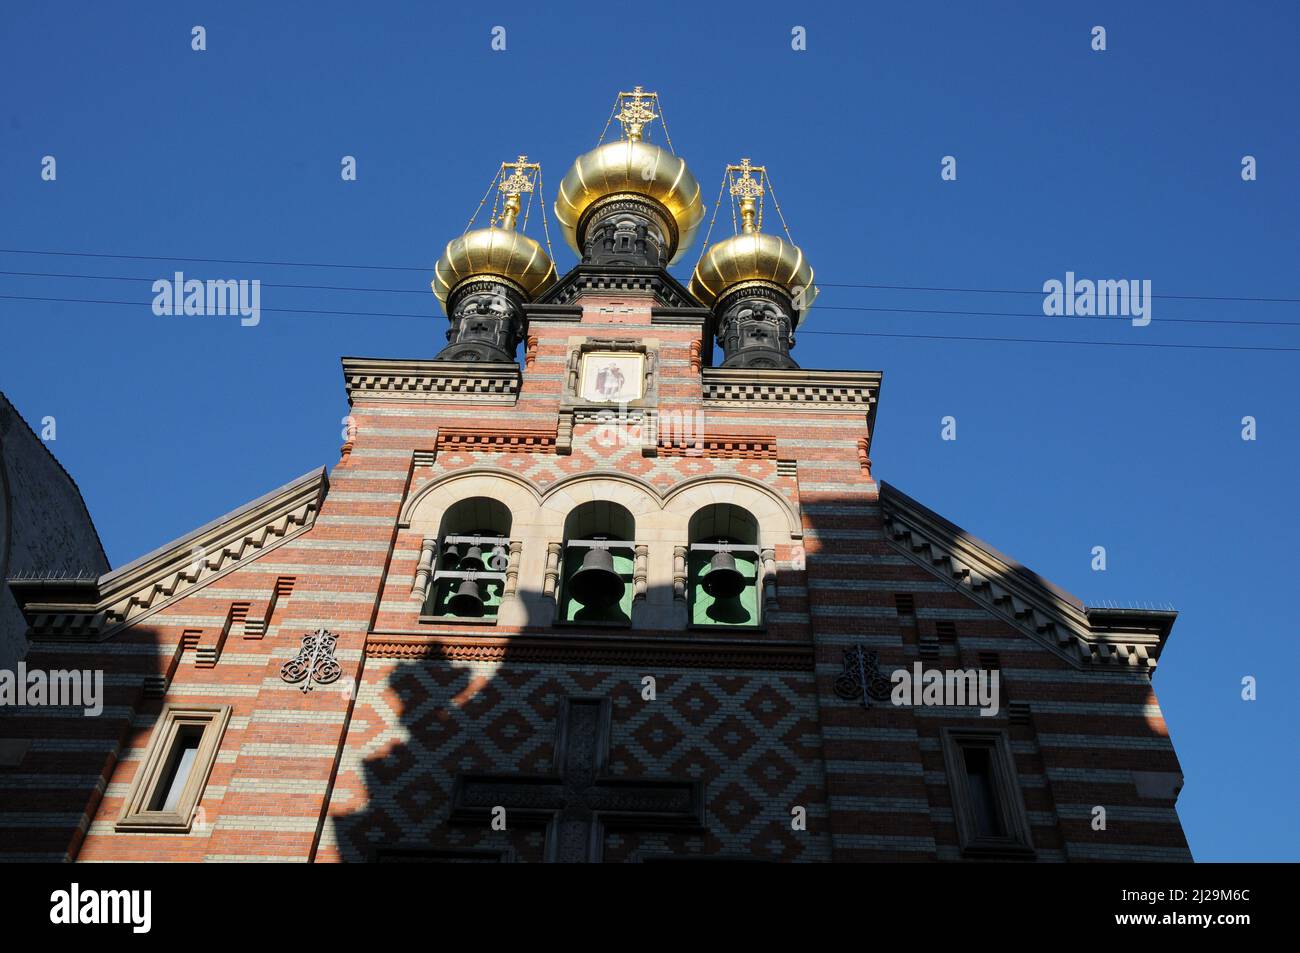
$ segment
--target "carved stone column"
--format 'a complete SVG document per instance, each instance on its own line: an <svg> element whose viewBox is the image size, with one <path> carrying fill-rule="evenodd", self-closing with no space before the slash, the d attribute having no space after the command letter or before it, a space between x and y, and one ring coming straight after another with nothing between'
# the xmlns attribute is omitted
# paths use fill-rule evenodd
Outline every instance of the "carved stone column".
<svg viewBox="0 0 1300 953"><path fill-rule="evenodd" d="M553 600L558 599L558 587L560 564L563 547L561 543L551 541L547 546L547 553L543 589L543 595Z"/></svg>
<svg viewBox="0 0 1300 953"><path fill-rule="evenodd" d="M688 550L686 546L675 546L673 554L673 591L674 601L685 604L687 600L687 554Z"/></svg>
<svg viewBox="0 0 1300 953"><path fill-rule="evenodd" d="M762 587L764 612L774 611L778 609L777 588L777 570L775 550L771 548L762 548L760 556L762 567Z"/></svg>
<svg viewBox="0 0 1300 953"><path fill-rule="evenodd" d="M503 587L501 603L497 615L498 623L507 626L524 626L530 622L528 609L518 589L518 582L522 553L522 541L510 540L506 547L508 555L503 571L506 577Z"/></svg>
<svg viewBox="0 0 1300 953"><path fill-rule="evenodd" d="M503 591L503 596L510 596L517 593L519 569L521 559L522 541L511 540L508 545L508 561L505 569L506 579Z"/></svg>
<svg viewBox="0 0 1300 953"><path fill-rule="evenodd" d="M420 554L411 593L413 599L423 602L427 595L433 568L433 563L436 550L437 539L433 537L425 537L422 542Z"/></svg>
<svg viewBox="0 0 1300 953"><path fill-rule="evenodd" d="M648 546L644 544L636 544L634 551L634 601L644 600L646 596L648 583Z"/></svg>

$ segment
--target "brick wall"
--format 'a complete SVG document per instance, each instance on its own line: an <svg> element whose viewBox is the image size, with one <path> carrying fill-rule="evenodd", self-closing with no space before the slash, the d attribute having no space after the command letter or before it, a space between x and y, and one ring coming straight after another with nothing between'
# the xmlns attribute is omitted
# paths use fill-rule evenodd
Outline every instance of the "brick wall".
<svg viewBox="0 0 1300 953"><path fill-rule="evenodd" d="M10 856L128 859L355 861L402 849L541 859L546 845L542 829L448 820L457 779L467 773L542 775L552 769L562 698L610 698L608 772L618 778L666 778L704 782L705 831L608 830L600 847L608 860L647 860L669 854L784 860L955 860L961 858L940 739L942 725L1006 729L1039 860L1190 859L1172 801L1139 798L1131 772L1180 770L1145 671L1100 670L1073 661L914 560L889 540L867 454L869 413L861 406L773 408L704 404L697 355L700 325L655 323L647 296L630 293L583 297L581 318L532 323L522 387L515 404L357 395L352 412L357 428L312 527L99 644L43 642L33 651L33 664L99 666L110 671L110 707L95 721L49 712L6 720L0 735L33 739L22 764L0 770L0 827ZM534 615L495 627L423 621L411 591L426 526L403 524L403 508L453 474L506 471L549 506L595 472L624 473L663 499L692 479L749 480L798 515L798 527L776 551L779 603L760 632L714 632L663 625L614 632L552 627ZM637 338L657 354L658 412L705 413L705 433L776 441L771 452L644 453L640 446L603 446L594 424L575 423L568 453L549 442L472 447L438 438L445 431L487 434L558 433L570 349L587 338ZM114 825L163 701L144 692L146 675L167 675L166 701L231 705L233 716L189 834L117 833ZM1003 677L1003 710L995 719L963 710L865 707L834 692L846 647L877 651L883 671L913 664L923 639L940 642L934 667L976 667L993 652ZM339 681L304 692L279 677L302 635L320 626L338 635ZM545 540L525 539L519 586L539 605ZM654 539L652 577L670 563L669 540ZM1108 808L1108 830L1093 831L1089 820L1096 804ZM895 596L913 596L914 615L899 616ZM807 831L790 826L795 807L807 809ZM672 606L672 593L651 593L646 605ZM646 675L655 677L656 699L641 697ZM1028 714L1011 719L1010 700L1028 704ZM936 636L940 621L952 623L954 635Z"/></svg>

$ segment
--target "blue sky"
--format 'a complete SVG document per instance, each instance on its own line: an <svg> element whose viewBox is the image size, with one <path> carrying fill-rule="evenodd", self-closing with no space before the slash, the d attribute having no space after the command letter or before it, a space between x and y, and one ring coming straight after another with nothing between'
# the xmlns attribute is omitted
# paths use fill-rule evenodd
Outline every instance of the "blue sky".
<svg viewBox="0 0 1300 953"><path fill-rule="evenodd" d="M548 192L602 131L615 91L641 84L662 94L673 142L714 199L724 163L748 154L771 170L786 217L825 289L794 353L804 367L883 369L874 472L1087 601L1172 603L1182 612L1154 682L1187 776L1179 810L1197 860L1300 859L1295 545L1299 328L1246 321L1300 323L1297 9L1292 3L657 4L600 13L585 5L144 3L129 6L52 3L0 10L0 270L101 278L1 276L0 386L30 421L57 418L56 454L79 482L116 566L314 467L336 463L345 401L338 356L432 357L444 337L425 271L474 210L497 163L524 151L542 162ZM832 287L853 284L1032 291L1069 270L1082 277L1150 279L1156 296L1152 323L1042 316L1041 296ZM179 268L193 278L260 278L263 309L389 312L406 318L265 311L257 328L230 318L154 317L149 282ZM398 266L417 270L354 270L18 254L18 250ZM1060 345L879 336L895 334L1228 346L1287 351ZM845 310L857 308L1017 312L1028 318ZM392 289L378 293L266 287L287 284ZM1290 302L1190 300L1173 296L1291 298ZM341 156L358 158L357 182L340 180ZM30 300L44 297L139 302L131 306ZM1241 156L1257 157L1258 181L1242 182ZM1258 678L1258 701L1239 699L1244 675ZM957 158L957 181L940 181L942 156ZM207 27L207 51L190 50L193 25ZM1107 28L1107 51L1090 50L1092 26ZM807 51L791 51L792 26L807 28ZM494 25L506 26L506 52L489 49ZM957 417L957 441L939 439L945 415ZM1258 419L1258 440L1240 439L1244 415ZM1089 568L1095 545L1107 547L1107 571ZM41 181L44 155L57 158L57 180ZM574 258L552 231L562 272Z"/></svg>

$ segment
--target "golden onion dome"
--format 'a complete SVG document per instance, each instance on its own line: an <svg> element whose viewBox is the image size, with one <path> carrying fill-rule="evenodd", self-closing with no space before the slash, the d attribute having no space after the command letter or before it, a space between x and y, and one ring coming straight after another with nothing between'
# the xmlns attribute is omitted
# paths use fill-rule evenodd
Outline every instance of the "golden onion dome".
<svg viewBox="0 0 1300 953"><path fill-rule="evenodd" d="M690 286L691 293L704 304L711 306L730 289L749 282L774 284L782 288L793 300L797 311L801 314L810 310L818 292L813 280L813 270L804 257L801 249L777 236L762 232L763 199L770 187L766 166L752 166L749 158L743 158L740 164L727 165L723 185L730 183L730 194L737 204L743 224L741 232L711 247L695 267Z"/></svg>
<svg viewBox="0 0 1300 953"><path fill-rule="evenodd" d="M577 158L559 186L555 210L570 247L581 257L578 229L584 213L602 199L622 194L645 196L660 204L671 216L678 230L678 239L671 264L677 262L691 245L705 214L699 183L688 169L684 160L657 146L637 138L628 138L599 146Z"/></svg>
<svg viewBox="0 0 1300 953"><path fill-rule="evenodd" d="M433 292L445 311L448 299L458 285L472 278L496 278L514 286L528 300L532 300L555 283L557 276L554 264L538 242L514 229L493 226L469 231L449 242L434 268ZM513 226L513 217L506 220Z"/></svg>
<svg viewBox="0 0 1300 953"><path fill-rule="evenodd" d="M799 248L775 235L754 231L733 236L712 246L697 265L690 284L690 292L705 305L711 305L729 289L745 282L762 281L780 285L794 299L801 313L810 309L817 294L813 271Z"/></svg>

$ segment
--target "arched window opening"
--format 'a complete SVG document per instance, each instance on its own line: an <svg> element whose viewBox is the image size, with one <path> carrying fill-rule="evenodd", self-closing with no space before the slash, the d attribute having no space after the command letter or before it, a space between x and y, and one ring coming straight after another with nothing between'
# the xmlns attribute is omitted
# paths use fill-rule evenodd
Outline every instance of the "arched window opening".
<svg viewBox="0 0 1300 953"><path fill-rule="evenodd" d="M445 618L494 619L502 599L509 556L509 537L512 521L510 510L500 501L484 497L474 497L456 502L445 512L439 529L434 571L423 611L424 615Z"/></svg>
<svg viewBox="0 0 1300 953"><path fill-rule="evenodd" d="M690 543L687 569L689 584L689 616L692 626L758 626L761 601L760 571L761 567L757 520L747 511L732 504L712 504L697 511L690 521L689 532Z"/></svg>
<svg viewBox="0 0 1300 953"><path fill-rule="evenodd" d="M563 569L558 619L564 622L629 625L634 597L635 551L635 521L630 511L616 503L599 500L581 504L569 513L564 530Z"/></svg>

